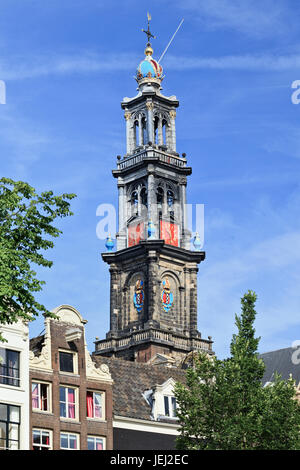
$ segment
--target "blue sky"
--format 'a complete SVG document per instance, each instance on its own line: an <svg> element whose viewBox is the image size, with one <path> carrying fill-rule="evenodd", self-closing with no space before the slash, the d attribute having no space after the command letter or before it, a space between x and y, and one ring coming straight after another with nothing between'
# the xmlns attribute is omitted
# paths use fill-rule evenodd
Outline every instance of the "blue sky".
<svg viewBox="0 0 300 470"><path fill-rule="evenodd" d="M177 96L180 102L177 118L177 150L186 153L193 172L188 184L188 203L205 203L205 242L206 260L200 266L198 278L199 286L198 324L203 336L213 336L215 352L221 357L227 356L232 335L235 331L234 314L240 312L240 297L250 288L258 294L256 330L261 337L260 352L287 347L300 337L299 324L300 302L300 221L299 214L300 192L300 107L291 103L292 82L300 78L300 34L299 27L300 5L289 0L215 0L155 1L49 0L42 2L31 0L2 0L0 6L0 79L5 81L7 89L7 105L0 105L0 151L1 175L28 182L39 190L53 189L57 194L75 191L77 198L72 205L75 215L60 222L63 233L48 257L54 261L53 267L38 272L47 283L39 298L50 309L62 304L72 304L88 321L86 328L89 350L93 350L94 336L104 337L109 328L109 273L100 256L105 244L96 237L96 207L102 203L117 204L116 183L111 174L117 155L125 153L125 123L120 105L123 97L136 95L135 69L143 56L147 10L152 14L154 58L158 59L182 18L184 23L162 62L164 69L163 94ZM42 318L31 324L31 337L43 330Z"/></svg>

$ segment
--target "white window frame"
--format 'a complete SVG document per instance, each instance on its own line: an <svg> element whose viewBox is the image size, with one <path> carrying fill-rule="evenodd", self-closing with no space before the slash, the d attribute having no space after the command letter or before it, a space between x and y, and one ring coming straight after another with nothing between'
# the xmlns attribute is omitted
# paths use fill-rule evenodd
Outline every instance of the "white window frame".
<svg viewBox="0 0 300 470"><path fill-rule="evenodd" d="M86 393L91 393L93 394L93 417L88 417L87 415L87 419L95 420L100 421L105 421L106 417L105 408L106 410L106 395L104 391L100 391L90 390L88 389ZM95 416L95 405L94 394L102 395L101 396L101 404L102 416L103 417L99 418Z"/></svg>
<svg viewBox="0 0 300 470"><path fill-rule="evenodd" d="M174 395L165 395L163 396L164 400L164 408L165 412L164 416L175 419L177 418L176 413L174 410L172 401L175 400L175 411L177 408L177 404L176 399ZM168 401L168 405L169 413L168 415L166 411L165 400L166 398Z"/></svg>
<svg viewBox="0 0 300 470"><path fill-rule="evenodd" d="M58 351L58 355L59 371L61 374L72 375L78 375L78 357L77 352L71 351L72 350L59 349ZM66 353L72 355L73 359L73 372L64 371L60 369L60 353Z"/></svg>
<svg viewBox="0 0 300 470"><path fill-rule="evenodd" d="M60 419L63 420L74 421L78 421L79 419L79 391L77 387L61 384L59 386L59 395L60 393L60 388L71 389L75 391L75 395L74 393L75 399L75 417L73 418L71 418L63 416L60 415ZM61 406L61 403L65 403L66 409L67 411L69 403L68 400L68 392L66 395L66 402L62 402L59 396L59 403Z"/></svg>
<svg viewBox="0 0 300 470"><path fill-rule="evenodd" d="M7 353L9 352L13 352L18 354L18 369L16 369L18 373L18 377L14 377L14 375L10 375L0 374L2 378L7 380L16 381L17 384L1 383L1 380L0 382L0 386L4 386L13 387L20 389L22 384L21 383L21 355L22 351L19 350L12 347L1 347L1 342L0 345L0 350L4 351L5 357L5 363L4 367L9 368L7 361ZM2 363L2 359L0 355L0 366Z"/></svg>
<svg viewBox="0 0 300 470"><path fill-rule="evenodd" d="M31 400L32 398L32 388L33 384L37 384L38 386L38 390L39 404L40 404L39 408L34 408L32 405L32 411L34 412L51 413L52 409L51 392L51 383L33 379L31 383ZM42 385L46 385L47 387L47 410L43 410L41 407L41 395L40 386Z"/></svg>
<svg viewBox="0 0 300 470"><path fill-rule="evenodd" d="M95 439L100 439L102 440L103 448L102 450L106 450L106 438L101 436L88 435L87 438L87 442L88 444L88 439L92 439L97 440ZM98 450L94 448L93 450ZM95 446L95 441L94 444Z"/></svg>
<svg viewBox="0 0 300 470"><path fill-rule="evenodd" d="M80 447L79 434L70 432L62 431L60 433L60 449L65 450L80 450ZM61 437L63 434L67 436L68 436L68 446L70 441L70 436L75 436L76 438L76 449L75 449L68 447L61 447Z"/></svg>
<svg viewBox="0 0 300 470"><path fill-rule="evenodd" d="M2 402L0 404L6 407L7 420L1 419L0 422L4 424L6 429L6 436L0 439L5 440L5 444L9 446L1 447L0 450L20 450L20 444L21 422L21 413L22 411L20 406L8 403ZM18 420L11 419L11 408L17 409ZM17 429L18 439L12 437L16 429Z"/></svg>
<svg viewBox="0 0 300 470"><path fill-rule="evenodd" d="M32 431L32 447L36 446L46 448L49 450L52 450L53 446L53 442L52 431L47 429L39 428L33 428ZM35 432L40 432L40 441L41 439L41 435L43 432L49 434L49 445L43 444L42 443L38 444L35 445L33 441L33 433ZM43 449L38 449L41 450Z"/></svg>

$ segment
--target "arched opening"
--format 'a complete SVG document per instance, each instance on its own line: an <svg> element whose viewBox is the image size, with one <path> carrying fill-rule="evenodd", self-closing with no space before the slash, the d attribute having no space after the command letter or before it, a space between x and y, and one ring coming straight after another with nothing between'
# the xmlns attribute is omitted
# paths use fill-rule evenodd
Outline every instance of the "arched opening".
<svg viewBox="0 0 300 470"><path fill-rule="evenodd" d="M157 205L158 211L162 211L164 199L164 192L163 188L159 187L157 189Z"/></svg>
<svg viewBox="0 0 300 470"><path fill-rule="evenodd" d="M138 214L138 192L135 190L134 190L131 195L131 216L133 216Z"/></svg>
<svg viewBox="0 0 300 470"><path fill-rule="evenodd" d="M174 194L172 190L170 189L168 189L167 192L167 200L168 208L171 209L173 208L174 204Z"/></svg>
<svg viewBox="0 0 300 470"><path fill-rule="evenodd" d="M144 187L143 186L140 192L141 211L142 218L146 213L148 205L147 192L147 191L148 190Z"/></svg>
<svg viewBox="0 0 300 470"><path fill-rule="evenodd" d="M145 187L144 186L141 190L140 194L141 198L141 204L146 207L148 206L147 201L147 191Z"/></svg>
<svg viewBox="0 0 300 470"><path fill-rule="evenodd" d="M133 126L133 148L135 149L137 146L137 135L138 121L134 121Z"/></svg>

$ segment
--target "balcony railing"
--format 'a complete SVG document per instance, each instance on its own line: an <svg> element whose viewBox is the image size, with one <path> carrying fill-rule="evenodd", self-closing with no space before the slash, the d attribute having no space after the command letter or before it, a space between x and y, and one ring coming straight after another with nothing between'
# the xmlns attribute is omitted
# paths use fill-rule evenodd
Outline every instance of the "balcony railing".
<svg viewBox="0 0 300 470"><path fill-rule="evenodd" d="M185 158L178 157L174 155L163 152L157 149L148 149L146 150L144 149L129 157L126 157L122 160L117 162L118 170L123 170L131 167L143 161L147 161L147 159L156 159L164 163L177 167L186 167L187 162Z"/></svg>
<svg viewBox="0 0 300 470"><path fill-rule="evenodd" d="M180 348L180 349L205 351L210 352L212 351L212 341L199 338L185 338L173 332L167 332L151 328L151 329L142 331L132 332L128 336L120 338L114 338L96 342L96 352L99 352L111 349L120 349L146 341L152 340L162 342L166 344L172 344L172 346Z"/></svg>

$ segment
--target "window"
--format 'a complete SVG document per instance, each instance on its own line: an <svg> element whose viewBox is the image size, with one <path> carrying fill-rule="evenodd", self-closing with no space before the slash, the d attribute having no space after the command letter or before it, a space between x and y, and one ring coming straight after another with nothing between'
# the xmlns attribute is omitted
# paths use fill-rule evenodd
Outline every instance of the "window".
<svg viewBox="0 0 300 470"><path fill-rule="evenodd" d="M0 449L3 450L7 449L14 450L19 450L19 438L20 416L20 407L0 403Z"/></svg>
<svg viewBox="0 0 300 470"><path fill-rule="evenodd" d="M141 203L143 207L143 209L146 209L147 207L147 191L145 187L144 186L141 190L141 194L140 192L141 198Z"/></svg>
<svg viewBox="0 0 300 470"><path fill-rule="evenodd" d="M73 373L75 372L74 367L74 353L72 353L60 351L59 354L59 361L60 371L64 372Z"/></svg>
<svg viewBox="0 0 300 470"><path fill-rule="evenodd" d="M60 447L61 449L72 450L77 450L78 448L78 436L77 434L65 433L61 433L60 436Z"/></svg>
<svg viewBox="0 0 300 470"><path fill-rule="evenodd" d="M174 195L172 191L170 190L168 190L167 193L167 202L170 209L173 205L174 203Z"/></svg>
<svg viewBox="0 0 300 470"><path fill-rule="evenodd" d="M49 394L49 384L43 383L32 382L32 409L35 410L46 411L50 411Z"/></svg>
<svg viewBox="0 0 300 470"><path fill-rule="evenodd" d="M96 392L88 391L87 394L87 417L92 418L104 419L104 410L105 394L102 392Z"/></svg>
<svg viewBox="0 0 300 470"><path fill-rule="evenodd" d="M164 396L164 402L165 416L172 417L170 418L175 418L176 416L176 398L172 396Z"/></svg>
<svg viewBox="0 0 300 470"><path fill-rule="evenodd" d="M39 429L33 429L32 438L32 449L35 450L49 450L52 448L51 443L51 432L47 430Z"/></svg>
<svg viewBox="0 0 300 470"><path fill-rule="evenodd" d="M137 215L138 211L138 195L137 191L133 191L131 195L131 215Z"/></svg>
<svg viewBox="0 0 300 470"><path fill-rule="evenodd" d="M75 419L77 419L76 392L76 389L67 387L60 386L60 416L64 418Z"/></svg>
<svg viewBox="0 0 300 470"><path fill-rule="evenodd" d="M160 187L158 187L157 190L157 206L158 210L162 209L164 200L164 190Z"/></svg>
<svg viewBox="0 0 300 470"><path fill-rule="evenodd" d="M88 436L87 441L88 446L88 450L104 450L105 448L105 438L93 436Z"/></svg>
<svg viewBox="0 0 300 470"><path fill-rule="evenodd" d="M3 384L10 385L18 387L20 386L19 363L19 359L20 353L16 351L11 350L2 348L0 348L0 383Z"/></svg>

